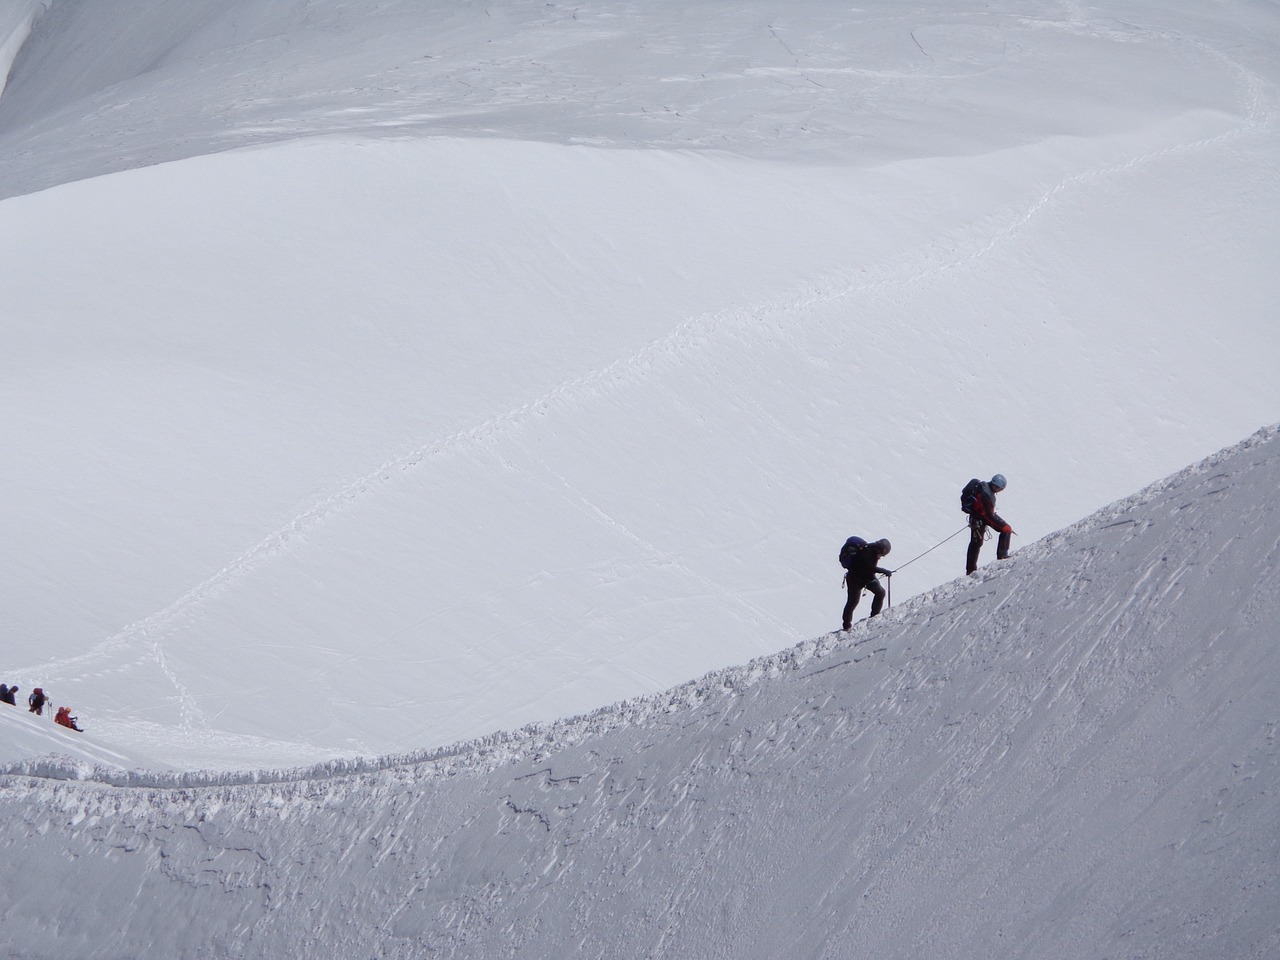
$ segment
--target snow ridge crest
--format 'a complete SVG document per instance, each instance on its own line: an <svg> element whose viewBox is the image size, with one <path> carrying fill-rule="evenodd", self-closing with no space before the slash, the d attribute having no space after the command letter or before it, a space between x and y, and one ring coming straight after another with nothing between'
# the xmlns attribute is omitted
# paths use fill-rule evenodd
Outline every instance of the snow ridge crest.
<svg viewBox="0 0 1280 960"><path fill-rule="evenodd" d="M672 714L691 711L714 702L738 696L762 681L794 674L811 663L847 649L854 663L885 649L892 639L909 639L915 628L925 626L942 615L975 581L964 576L897 605L877 621L861 620L849 634L833 633L811 638L782 651L711 672L661 693L627 699L578 716L521 727L442 747L395 755L344 758L295 769L267 769L251 771L125 771L54 754L0 766L0 777L88 782L111 787L167 789L283 784L364 776L413 766L416 779L450 778L468 772L486 772L517 761L534 761L555 751L586 742L620 728L645 725ZM1018 551L1000 568L984 567L976 581L1032 575L1036 567L1046 565L1056 553L1069 551L1108 529L1137 522L1129 516L1160 499L1173 496L1198 481L1228 476L1221 472L1228 462L1257 453L1280 439L1279 423L1260 429L1240 443L1212 455Z"/></svg>

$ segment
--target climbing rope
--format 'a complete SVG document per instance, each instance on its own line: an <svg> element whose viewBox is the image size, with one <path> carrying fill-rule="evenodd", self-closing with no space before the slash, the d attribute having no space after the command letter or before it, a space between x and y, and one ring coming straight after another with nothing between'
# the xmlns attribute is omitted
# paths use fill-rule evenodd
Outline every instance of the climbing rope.
<svg viewBox="0 0 1280 960"><path fill-rule="evenodd" d="M898 572L907 566L931 552L968 529L968 523L951 535L910 560L896 568L894 572ZM891 607L892 603L891 596L891 591L892 575L876 575L883 576L886 587L886 608Z"/></svg>
<svg viewBox="0 0 1280 960"><path fill-rule="evenodd" d="M894 573L898 572L944 544L969 528L967 523L958 530L928 549L895 569ZM877 574L876 579L883 578L886 585L886 607L891 606L891 589L892 575ZM842 581L842 586L847 585L847 571Z"/></svg>
<svg viewBox="0 0 1280 960"><path fill-rule="evenodd" d="M895 573L903 569L944 544L969 528L967 524L946 538L910 560L895 568Z"/></svg>

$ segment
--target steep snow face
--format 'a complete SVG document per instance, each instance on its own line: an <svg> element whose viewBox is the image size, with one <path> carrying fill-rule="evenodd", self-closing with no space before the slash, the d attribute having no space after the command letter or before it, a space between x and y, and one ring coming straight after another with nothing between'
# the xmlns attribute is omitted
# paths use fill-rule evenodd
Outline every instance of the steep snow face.
<svg viewBox="0 0 1280 960"><path fill-rule="evenodd" d="M45 686L83 718L102 749L189 769L290 765L423 748L586 710L778 649L834 626L842 600L835 549L851 533L894 540L895 601L950 580L964 568L961 527L956 492L969 477L1003 471L1012 481L1000 504L1025 544L1272 420L1280 405L1276 58L1275 6L1114 3L1029 18L1021 5L788 3L594 3L589 10L534 3L151 2L53 3L21 43L0 113L0 403L7 459L0 474L2 681Z"/></svg>
<svg viewBox="0 0 1280 960"><path fill-rule="evenodd" d="M403 762L329 768L255 785L241 777L117 778L119 785L10 774L0 779L0 819L6 871L1 939L11 955L35 957L634 956L961 958L1126 956L1263 958L1277 954L1280 753L1274 707L1280 692L1280 501L1280 426L1112 506L1000 563L897 607L874 622L596 714ZM85 768L67 763L62 776L87 776Z"/></svg>

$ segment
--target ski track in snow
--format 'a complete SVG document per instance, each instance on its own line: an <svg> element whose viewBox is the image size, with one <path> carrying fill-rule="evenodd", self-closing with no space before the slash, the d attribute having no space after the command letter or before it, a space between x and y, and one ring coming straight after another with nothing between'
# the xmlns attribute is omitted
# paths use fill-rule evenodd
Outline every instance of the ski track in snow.
<svg viewBox="0 0 1280 960"><path fill-rule="evenodd" d="M1223 61L1239 75L1245 119L1238 127L1218 134L1140 154L1122 161L1089 169L1057 181L1004 223L968 240L966 251L934 243L913 255L909 262L855 265L798 284L774 300L692 317L633 354L561 384L530 402L475 426L419 445L312 505L166 607L126 627L79 655L20 668L28 674L90 665L139 643L175 688L185 728L204 721L200 708L162 658L164 637L201 606L289 548L291 541L401 473L460 446L493 444L531 418L588 399L614 385L656 375L690 362L690 356L729 333L759 340L784 335L804 323L804 312L813 306L853 299L871 300L950 272L971 267L1014 242L1019 233L1072 192L1089 185L1133 174L1141 168L1179 154L1211 149L1274 122L1274 98L1261 77L1198 41L1195 45ZM585 513L615 530L616 523L574 491ZM762 619L775 620L759 607L751 607ZM784 637L795 635L785 624L777 622ZM710 586L703 577L693 577L703 587ZM658 551L642 543L653 556Z"/></svg>

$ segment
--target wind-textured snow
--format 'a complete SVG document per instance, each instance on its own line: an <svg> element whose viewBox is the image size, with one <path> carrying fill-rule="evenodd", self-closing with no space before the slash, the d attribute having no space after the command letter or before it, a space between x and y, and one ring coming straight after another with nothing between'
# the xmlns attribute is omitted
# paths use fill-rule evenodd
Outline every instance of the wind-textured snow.
<svg viewBox="0 0 1280 960"><path fill-rule="evenodd" d="M1045 539L1010 560L916 598L878 619L648 698L423 758L344 772L337 765L262 783L186 775L123 778L120 785L11 774L0 779L5 866L4 938L12 957L543 957L586 956L971 958L1032 957L1268 958L1280 951L1280 806L1277 802L1280 584L1280 426Z"/></svg>
<svg viewBox="0 0 1280 960"><path fill-rule="evenodd" d="M0 0L0 680L72 706L86 733L0 706L5 882L0 888L0 953L17 957L358 956L1268 957L1276 953L1275 427L1134 499L1096 510L1275 421L1280 404L1280 7L1248 0L1056 2L657 0L564 5L533 0ZM832 637L844 598L835 551L848 534L893 539L894 607L877 623ZM1017 530L1014 557L964 580L960 487L999 470L1010 478L999 507Z"/></svg>

